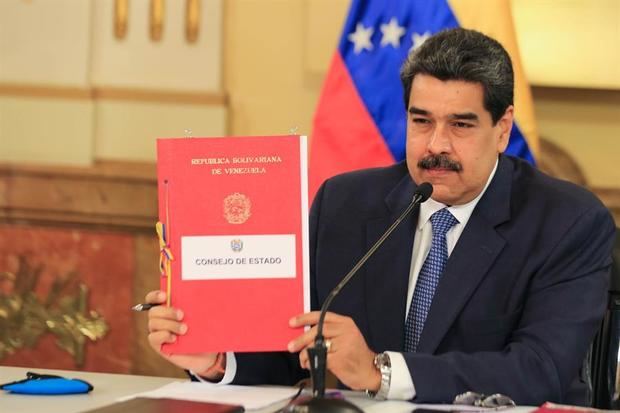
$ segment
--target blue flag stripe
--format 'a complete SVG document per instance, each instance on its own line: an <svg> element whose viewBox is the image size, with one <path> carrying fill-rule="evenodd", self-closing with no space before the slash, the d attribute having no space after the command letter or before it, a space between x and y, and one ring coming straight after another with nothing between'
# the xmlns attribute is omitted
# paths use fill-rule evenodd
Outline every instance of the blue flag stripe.
<svg viewBox="0 0 620 413"><path fill-rule="evenodd" d="M362 99L386 141L388 147L396 160L402 160L405 156L406 114L403 98L403 90L399 75L401 66L413 45L412 35L433 34L444 29L458 26L458 22L445 0L437 1L420 0L406 1L391 0L387 1L355 0L352 5L341 39L339 49ZM388 24L392 18L396 18L398 25L404 27L405 32L400 39L400 47L396 48L391 45L381 46L382 33L380 29L382 24ZM358 22L366 28L372 27L373 31L371 38L372 50L363 50L359 53L355 53L353 42L347 37L356 31Z"/></svg>

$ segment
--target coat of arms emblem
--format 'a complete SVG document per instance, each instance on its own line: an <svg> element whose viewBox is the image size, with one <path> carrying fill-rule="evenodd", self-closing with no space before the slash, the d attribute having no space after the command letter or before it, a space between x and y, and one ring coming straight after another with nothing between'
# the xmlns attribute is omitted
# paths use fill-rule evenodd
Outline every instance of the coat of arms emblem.
<svg viewBox="0 0 620 413"><path fill-rule="evenodd" d="M246 195L236 192L224 198L223 204L224 216L228 223L233 224L241 224L247 221L247 220L251 215L251 201Z"/></svg>
<svg viewBox="0 0 620 413"><path fill-rule="evenodd" d="M231 239L230 245L233 252L241 252L243 249L243 241L240 239L233 239L232 241Z"/></svg>

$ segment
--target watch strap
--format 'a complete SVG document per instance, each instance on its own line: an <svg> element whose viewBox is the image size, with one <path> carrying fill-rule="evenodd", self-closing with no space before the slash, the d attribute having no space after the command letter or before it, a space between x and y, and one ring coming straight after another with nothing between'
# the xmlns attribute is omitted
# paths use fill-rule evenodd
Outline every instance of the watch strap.
<svg viewBox="0 0 620 413"><path fill-rule="evenodd" d="M366 393L371 397L378 400L386 400L389 392L391 380L391 364L389 354L384 352L385 353L380 353L375 356L374 363L375 366L379 371L381 375L381 381L379 389L375 392L366 390Z"/></svg>

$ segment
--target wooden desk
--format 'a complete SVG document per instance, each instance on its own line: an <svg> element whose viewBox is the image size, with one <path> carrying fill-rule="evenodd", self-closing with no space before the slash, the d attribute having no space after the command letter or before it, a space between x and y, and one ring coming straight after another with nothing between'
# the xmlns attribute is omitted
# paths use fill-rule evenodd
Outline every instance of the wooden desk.
<svg viewBox="0 0 620 413"><path fill-rule="evenodd" d="M176 378L170 378L143 376L73 371L34 369L0 366L0 383L5 383L22 379L26 377L26 372L31 370L40 373L55 374L70 378L77 378L85 380L93 385L94 389L91 393L80 395L46 396L25 395L9 394L0 390L0 413L78 413L113 403L119 398L137 393L155 389L172 382L180 380ZM367 412L372 413L410 413L417 405L408 402L398 401L391 401L379 402L369 399L359 392L346 392L347 398ZM519 407L510 409L510 413L522 413L529 412L533 409L529 407ZM266 409L249 411L255 413L264 413L272 411L281 406L276 406Z"/></svg>

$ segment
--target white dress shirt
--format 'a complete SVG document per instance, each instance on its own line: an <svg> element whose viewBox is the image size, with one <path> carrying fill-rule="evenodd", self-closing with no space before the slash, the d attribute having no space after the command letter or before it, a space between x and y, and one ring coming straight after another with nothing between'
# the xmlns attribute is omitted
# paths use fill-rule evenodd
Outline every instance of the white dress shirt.
<svg viewBox="0 0 620 413"><path fill-rule="evenodd" d="M431 214L447 206L431 198L421 204L412 253L407 299L407 312L408 312L417 280L419 272L430 249L432 237L432 228L430 220ZM388 352L392 368L390 388L388 394L388 399L410 400L414 398L416 394L414 385L408 368L402 354L397 352ZM486 190L496 172L498 161L495 165L481 193L474 199L466 204L449 206L448 209L459 222L451 228L446 235L449 257L479 200ZM228 384L232 382L236 374L236 360L233 352L226 352L226 372L220 384ZM194 374L199 381L206 381L200 377ZM407 313L403 322L406 322Z"/></svg>
<svg viewBox="0 0 620 413"><path fill-rule="evenodd" d="M226 352L226 366L225 373L221 381L217 382L219 384L230 384L233 380L236 374L236 367L237 365L235 356L233 352ZM200 376L190 370L190 374L194 377L201 382L212 382L204 379Z"/></svg>
<svg viewBox="0 0 620 413"><path fill-rule="evenodd" d="M432 198L421 204L412 253L407 299L407 304L404 323L409 310L420 270L430 250L432 238L432 226L430 218L434 213L446 207L458 221L446 234L447 248L449 257L466 225L475 207L487 188L496 172L498 161L495 165L481 193L473 200L465 204L448 206L432 199ZM392 369L388 399L410 400L416 396L414 383L402 353L394 352L388 352Z"/></svg>

